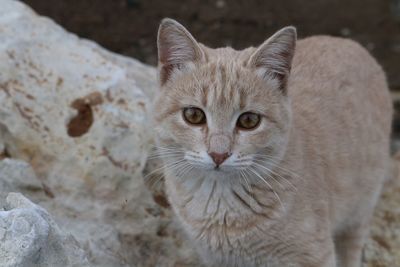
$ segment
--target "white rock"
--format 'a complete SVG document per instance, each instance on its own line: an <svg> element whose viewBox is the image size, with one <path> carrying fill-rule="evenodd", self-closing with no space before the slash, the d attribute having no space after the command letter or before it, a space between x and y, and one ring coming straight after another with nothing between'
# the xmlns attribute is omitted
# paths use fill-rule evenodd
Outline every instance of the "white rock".
<svg viewBox="0 0 400 267"><path fill-rule="evenodd" d="M189 245L182 237L178 226L171 221L171 213L161 196L157 196L158 206L153 200L152 194L144 186L142 173L152 141L152 132L148 125L148 105L157 85L155 68L144 65L135 60L110 53L92 42L80 39L64 30L49 19L37 15L20 1L0 0L0 150L15 159L23 160L32 166L39 182L32 187L32 179L23 184L29 172L20 173L21 168L27 170L25 164L15 168L0 168L0 185L7 184L0 191L7 192L15 190L20 191L50 212L63 232L71 233L81 245L92 265L112 267L123 266L198 266ZM24 216L15 223L15 235L30 236L26 232L37 228ZM11 266L16 260L30 262L32 250L26 250L26 255L17 260L12 256L2 262ZM3 249L5 254L14 255L19 248L11 245ZM42 239L26 238L27 242L41 243ZM0 230L0 236L7 237L9 231ZM52 266L73 266L66 263ZM34 231L46 231L45 227Z"/></svg>
<svg viewBox="0 0 400 267"><path fill-rule="evenodd" d="M66 236L62 234L57 226L49 215L45 210L31 202L19 193L10 193L7 198L7 204L4 211L0 211L0 266L5 267L32 267L71 266L90 266L83 250L79 248L77 242L70 236Z"/></svg>
<svg viewBox="0 0 400 267"><path fill-rule="evenodd" d="M26 189L37 190L42 189L42 186L40 182L37 178L31 166L27 163L21 160L6 158L0 162L0 180L8 183L11 188L15 189L19 189L19 191Z"/></svg>
<svg viewBox="0 0 400 267"><path fill-rule="evenodd" d="M115 186L130 177L138 179L144 166L151 133L148 128L146 110L149 98L142 92L155 90L156 82L154 69L143 65L134 60L125 60L110 53L87 41L82 41L72 34L66 32L47 18L39 17L20 2L7 0L0 0L0 88L0 121L2 125L3 144L11 155L29 161L55 195L59 191L89 191L100 198L112 194ZM127 71L127 64L130 69L138 72Z"/></svg>
<svg viewBox="0 0 400 267"><path fill-rule="evenodd" d="M0 161L0 204L2 200L6 198L7 192L14 191L26 192L27 191L39 191L43 188L40 181L37 178L32 168L29 164L24 161L6 158Z"/></svg>

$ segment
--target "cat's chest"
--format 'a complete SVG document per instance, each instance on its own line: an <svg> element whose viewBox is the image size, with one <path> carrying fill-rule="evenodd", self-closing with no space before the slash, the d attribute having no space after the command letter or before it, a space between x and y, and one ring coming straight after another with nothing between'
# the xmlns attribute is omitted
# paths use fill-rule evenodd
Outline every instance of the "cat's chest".
<svg viewBox="0 0 400 267"><path fill-rule="evenodd" d="M276 248L284 250L280 236L283 228L282 220L284 215L281 204L275 197L273 193L266 191L261 194L250 195L249 191L239 186L223 184L212 180L187 181L186 183L177 183L167 179L166 185L170 201L186 232L197 245L206 254L201 258L209 258L213 255L219 255L212 261L219 266L284 266L275 255ZM241 255L242 262L236 262L238 259L237 255ZM260 265L256 263L264 263L268 262L268 265Z"/></svg>
<svg viewBox="0 0 400 267"><path fill-rule="evenodd" d="M166 186L168 193L169 199L175 211L186 223L196 225L224 225L233 228L247 228L261 220L272 220L280 215L282 208L281 199L277 199L275 192L268 191L266 188L257 188L248 189L244 185L232 183L222 180L200 177L197 179L190 179L183 181L178 181L171 179L166 179Z"/></svg>
<svg viewBox="0 0 400 267"><path fill-rule="evenodd" d="M231 246L235 242L240 246L247 244L248 239L255 239L260 238L265 239L260 231L261 227L269 229L279 221L282 215L282 206L272 193L266 192L262 192L261 196L252 194L246 189L239 185L229 184L216 180L206 178L198 181L186 181L186 183L181 183L171 182L167 180L166 185L170 201L176 213L184 225L187 232L195 239L208 243L214 247L218 247L224 244Z"/></svg>
<svg viewBox="0 0 400 267"><path fill-rule="evenodd" d="M225 234L219 229L214 229L213 233L205 237L197 239L196 242L201 255L202 259L206 261L207 266L237 266L250 267L254 266L261 267L295 267L295 259L291 256L295 254L292 247L286 246L280 241L270 236L260 232L256 233L248 233L239 235L231 236ZM281 255L287 255L284 257Z"/></svg>

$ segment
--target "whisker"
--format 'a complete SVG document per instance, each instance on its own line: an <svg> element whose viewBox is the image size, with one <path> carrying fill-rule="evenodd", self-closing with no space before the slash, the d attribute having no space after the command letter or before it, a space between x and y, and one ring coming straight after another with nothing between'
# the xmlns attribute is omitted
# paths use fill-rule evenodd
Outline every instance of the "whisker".
<svg viewBox="0 0 400 267"><path fill-rule="evenodd" d="M264 170L261 170L263 173L268 175L268 176L268 177L272 179L283 189L285 189L285 187L274 177L272 176L274 175L269 175L268 174L270 173L275 174L270 169L265 166L262 165L255 162L253 162L255 166L259 168L260 167L264 169L269 172L265 172Z"/></svg>
<svg viewBox="0 0 400 267"><path fill-rule="evenodd" d="M164 168L164 172L171 171L175 172L175 175L179 176L178 172L182 170L188 163L187 162L183 162L186 160L182 160L184 161L180 162L171 166L168 166L165 170Z"/></svg>
<svg viewBox="0 0 400 267"><path fill-rule="evenodd" d="M182 166L176 168L175 171L177 176L180 177L184 177L188 169L192 168L192 167L189 163L185 162L186 163L181 164Z"/></svg>
<svg viewBox="0 0 400 267"><path fill-rule="evenodd" d="M156 159L166 157L177 157L181 155L181 153L161 153L163 154L159 153L161 154L156 154L148 156L147 158L148 160L151 159Z"/></svg>
<svg viewBox="0 0 400 267"><path fill-rule="evenodd" d="M272 176L275 175L277 176L284 181L296 191L298 191L297 190L296 186L292 183L286 178L278 173L273 171L273 170L263 165L256 162L253 162L255 165L264 169L274 175L269 176L276 181L281 187L283 189L285 189L281 183L274 177Z"/></svg>
<svg viewBox="0 0 400 267"><path fill-rule="evenodd" d="M173 163L166 164L152 171L144 176L145 179L152 175L153 174L159 172L164 169L166 168L168 169L169 167L173 167L173 166L182 162L186 160L184 159L180 159L180 160L172 162Z"/></svg>
<svg viewBox="0 0 400 267"><path fill-rule="evenodd" d="M188 168L186 168L183 172L181 176L184 177L188 175L194 168L192 165L188 164Z"/></svg>
<svg viewBox="0 0 400 267"><path fill-rule="evenodd" d="M240 170L239 173L240 173L240 177L243 178L243 179L245 182L248 189L248 191L252 193L252 189L250 185L248 180L247 179L243 170Z"/></svg>
<svg viewBox="0 0 400 267"><path fill-rule="evenodd" d="M146 175L144 179L144 183L146 184L149 189L154 190L158 190L158 184L163 181L164 175L164 173L162 172L158 172L160 173L154 174L154 173L150 175Z"/></svg>
<svg viewBox="0 0 400 267"><path fill-rule="evenodd" d="M276 192L272 187L270 183L269 183L260 175L254 170L251 168L248 169L259 178L271 189L274 194L276 198L280 204L283 210L286 210L279 196Z"/></svg>
<svg viewBox="0 0 400 267"><path fill-rule="evenodd" d="M158 149L151 151L149 154L149 156L157 155L168 154L184 154L184 151L175 149L171 150Z"/></svg>
<svg viewBox="0 0 400 267"><path fill-rule="evenodd" d="M299 179L303 180L303 177L302 177L293 171L289 169L285 168L283 168L277 160L278 160L278 158L269 156L267 155L258 154L254 154L255 159L252 160L254 160L258 158L256 157L260 158L258 160L263 162L264 164L265 162L266 161L261 159L263 158L275 164L276 165L273 165L274 168L278 168L283 171L287 172L287 173L292 175Z"/></svg>
<svg viewBox="0 0 400 267"><path fill-rule="evenodd" d="M153 189L154 189L158 183L162 181L164 176L164 172L168 170L175 170L177 173L184 170L185 169L189 166L190 168L190 164L189 164L183 159L176 161L169 164L164 165L159 168L156 169L149 173L144 177L146 182L152 190ZM153 174L158 172L162 172L155 176Z"/></svg>
<svg viewBox="0 0 400 267"><path fill-rule="evenodd" d="M181 148L177 147L165 147L157 146L153 146L150 153L165 152L183 152L183 150Z"/></svg>
<svg viewBox="0 0 400 267"><path fill-rule="evenodd" d="M179 147L177 146L170 146L166 147L160 146L153 146L157 149L172 150L183 150Z"/></svg>

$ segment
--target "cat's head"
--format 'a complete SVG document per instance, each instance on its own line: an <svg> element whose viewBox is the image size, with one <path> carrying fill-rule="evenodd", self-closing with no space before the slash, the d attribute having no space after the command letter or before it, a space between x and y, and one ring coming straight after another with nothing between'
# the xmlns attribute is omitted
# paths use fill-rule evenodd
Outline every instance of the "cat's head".
<svg viewBox="0 0 400 267"><path fill-rule="evenodd" d="M292 27L286 27L276 33L257 48L249 48L242 51L237 51L230 48L211 49L199 44L181 24L171 19L163 19L158 34L158 47L160 90L155 100L153 113L155 126L158 137L159 152L167 158L172 166L173 162L179 162L174 166L183 165L200 170L223 173L230 172L239 172L266 161L279 161L286 147L290 123L290 107L286 89L296 42L296 30Z"/></svg>

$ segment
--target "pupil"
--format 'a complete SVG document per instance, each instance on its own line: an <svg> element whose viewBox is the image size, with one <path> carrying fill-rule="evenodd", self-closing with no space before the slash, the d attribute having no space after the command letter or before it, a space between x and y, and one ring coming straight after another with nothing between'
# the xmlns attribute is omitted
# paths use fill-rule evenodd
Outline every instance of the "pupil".
<svg viewBox="0 0 400 267"><path fill-rule="evenodd" d="M239 120L239 124L244 128L250 129L256 126L259 120L258 116L259 115L250 113L246 113L242 115Z"/></svg>
<svg viewBox="0 0 400 267"><path fill-rule="evenodd" d="M188 107L183 110L183 114L184 118L188 123L195 124L204 124L205 122L205 115L201 109L192 107Z"/></svg>
<svg viewBox="0 0 400 267"><path fill-rule="evenodd" d="M195 122L196 121L197 122L199 118L198 110L197 112L196 110L193 114L193 118Z"/></svg>

